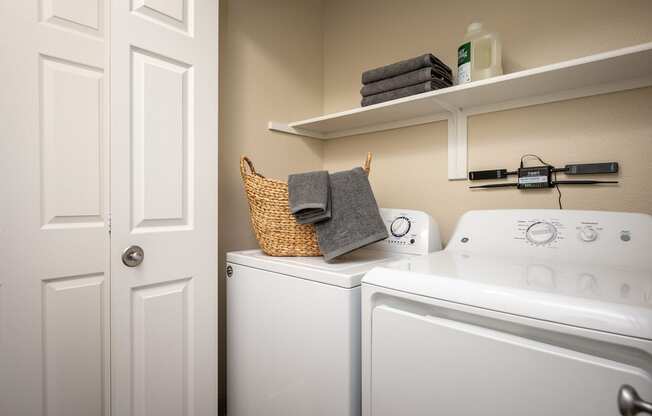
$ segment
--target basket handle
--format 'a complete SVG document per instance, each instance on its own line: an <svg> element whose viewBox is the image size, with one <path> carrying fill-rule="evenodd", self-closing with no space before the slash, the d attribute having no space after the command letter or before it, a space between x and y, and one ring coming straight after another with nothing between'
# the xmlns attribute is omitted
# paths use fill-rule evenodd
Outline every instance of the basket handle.
<svg viewBox="0 0 652 416"><path fill-rule="evenodd" d="M241 175L243 178L247 175L247 171L248 169L250 173L254 175L261 176L262 178L262 175L258 174L255 169L253 164L250 159L246 156L242 155L240 161L240 169Z"/></svg>
<svg viewBox="0 0 652 416"><path fill-rule="evenodd" d="M263 177L263 176L257 173L255 169L253 164L249 158L243 155L240 160L240 169L241 175L244 179L248 169L251 174ZM372 153L368 151L366 159L363 165L363 170L369 175L372 157Z"/></svg>
<svg viewBox="0 0 652 416"><path fill-rule="evenodd" d="M371 160L372 158L372 153L368 151L366 159L363 166L363 169L367 174L368 175L370 171Z"/></svg>

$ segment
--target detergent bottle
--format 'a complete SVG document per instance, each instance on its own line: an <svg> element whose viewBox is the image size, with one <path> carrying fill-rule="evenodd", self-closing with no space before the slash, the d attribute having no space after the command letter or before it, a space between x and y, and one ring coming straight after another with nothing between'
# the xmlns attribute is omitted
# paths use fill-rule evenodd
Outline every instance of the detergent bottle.
<svg viewBox="0 0 652 416"><path fill-rule="evenodd" d="M502 74L502 47L501 42L497 34L484 30L482 23L474 22L468 26L464 42L458 49L458 84L462 84L495 76Z"/></svg>

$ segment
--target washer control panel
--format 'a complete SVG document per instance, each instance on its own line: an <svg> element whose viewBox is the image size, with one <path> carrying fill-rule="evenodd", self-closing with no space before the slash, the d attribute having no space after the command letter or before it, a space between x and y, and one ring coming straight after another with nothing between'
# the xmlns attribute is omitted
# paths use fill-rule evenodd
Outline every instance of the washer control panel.
<svg viewBox="0 0 652 416"><path fill-rule="evenodd" d="M414 210L381 208L380 213L387 228L389 238L373 245L373 248L393 252L409 254L426 254L430 252L440 250L442 246L438 227L430 215L424 212Z"/></svg>
<svg viewBox="0 0 652 416"><path fill-rule="evenodd" d="M409 217L404 216L400 216L393 219L390 225L389 231L392 236L398 238L402 237L408 234L411 228L412 223Z"/></svg>

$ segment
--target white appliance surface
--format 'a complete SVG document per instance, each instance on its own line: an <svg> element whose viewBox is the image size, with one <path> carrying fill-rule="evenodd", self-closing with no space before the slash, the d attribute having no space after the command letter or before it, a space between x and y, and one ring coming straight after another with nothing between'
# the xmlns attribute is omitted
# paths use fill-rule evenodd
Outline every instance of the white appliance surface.
<svg viewBox="0 0 652 416"><path fill-rule="evenodd" d="M652 216L640 214L577 211L503 210L499 211L469 212L462 217L450 242L445 250L426 256L394 263L372 271L365 278L365 283L469 305L587 328L652 339L652 237ZM554 225L556 231L551 240L544 243L532 243L527 236L527 231L537 230L538 224ZM583 241L582 234L586 226L594 230L595 240Z"/></svg>
<svg viewBox="0 0 652 416"><path fill-rule="evenodd" d="M231 276L227 280L227 415L232 416L265 415L272 416L301 415L336 415L351 416L359 414L360 400L360 286L349 289L231 263Z"/></svg>
<svg viewBox="0 0 652 416"><path fill-rule="evenodd" d="M471 211L462 217L445 251L374 268L362 280L363 416L452 414L461 415L616 415L618 389L625 384L633 385L644 399L652 400L652 215L588 211L528 210Z"/></svg>
<svg viewBox="0 0 652 416"><path fill-rule="evenodd" d="M352 288L360 285L363 274L381 263L401 260L405 255L394 254L368 249L362 249L343 256L331 262L327 262L321 257L273 257L265 255L260 249L227 253L227 262L288 275L299 278L346 288Z"/></svg>
<svg viewBox="0 0 652 416"><path fill-rule="evenodd" d="M382 263L390 263L409 256L426 254L441 249L441 243L437 225L427 213L413 210L380 208L381 215L388 228L389 238L382 241L340 257L330 262L326 262L322 257L274 257L265 255L261 250L247 250L227 253L227 262L233 263L279 273L332 285L348 288L359 286L362 276L372 268Z"/></svg>
<svg viewBox="0 0 652 416"><path fill-rule="evenodd" d="M376 266L440 249L441 245L436 225L428 215L419 211L380 209L390 233L390 238L327 263L320 257L270 257L257 250L227 253L227 413L231 416L261 415L272 416L300 415L329 416L355 416L360 414L361 405L360 352L360 281L365 272Z"/></svg>

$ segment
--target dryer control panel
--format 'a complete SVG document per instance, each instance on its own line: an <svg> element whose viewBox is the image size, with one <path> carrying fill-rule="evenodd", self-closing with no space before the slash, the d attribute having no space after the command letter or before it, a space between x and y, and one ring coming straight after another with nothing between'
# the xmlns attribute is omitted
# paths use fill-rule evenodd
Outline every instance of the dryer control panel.
<svg viewBox="0 0 652 416"><path fill-rule="evenodd" d="M509 256L527 256L563 259L601 264L632 266L649 263L649 251L652 246L652 216L645 214L598 211L553 210L493 210L489 211L469 211L459 221L455 232L448 245L451 249L490 254L494 253Z"/></svg>
<svg viewBox="0 0 652 416"><path fill-rule="evenodd" d="M619 242L629 242L632 237L632 228L639 228L620 224L620 229L617 224L606 225L598 218L586 219L580 218L568 221L553 217L549 218L535 219L525 220L521 219L516 221L515 228L515 232L512 238L515 240L520 240L531 246L550 247L558 247L562 241L569 238L579 245L593 243L604 237L604 233L607 232L612 241L606 244L618 244ZM613 233L612 226L616 226L618 233ZM570 242L565 244L571 247L575 244Z"/></svg>
<svg viewBox="0 0 652 416"><path fill-rule="evenodd" d="M403 209L380 208L380 213L387 228L389 236L386 240L376 243L369 248L399 253L420 255L429 253L435 251L441 250L442 246L439 230L437 224L430 215L422 211Z"/></svg>

